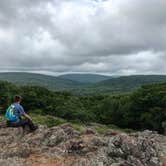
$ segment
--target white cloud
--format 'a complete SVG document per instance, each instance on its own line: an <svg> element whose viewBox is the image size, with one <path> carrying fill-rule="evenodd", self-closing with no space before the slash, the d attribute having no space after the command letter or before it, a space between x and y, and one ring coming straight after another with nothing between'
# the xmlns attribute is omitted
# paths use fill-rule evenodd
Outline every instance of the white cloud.
<svg viewBox="0 0 166 166"><path fill-rule="evenodd" d="M0 2L0 63L1 69L16 70L42 71L46 73L55 72L98 72L116 74L153 74L166 74L166 69L164 62L166 59L166 21L165 17L166 13L166 2L162 0L138 0L63 0L34 0L6 0Z"/></svg>

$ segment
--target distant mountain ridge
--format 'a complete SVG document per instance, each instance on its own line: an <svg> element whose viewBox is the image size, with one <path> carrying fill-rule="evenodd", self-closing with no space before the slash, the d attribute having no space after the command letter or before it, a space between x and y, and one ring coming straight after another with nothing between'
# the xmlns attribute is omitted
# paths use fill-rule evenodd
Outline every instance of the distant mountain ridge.
<svg viewBox="0 0 166 166"><path fill-rule="evenodd" d="M6 73L0 73L0 80L7 81L14 83L14 84L23 86L26 85L31 85L42 86L54 91L68 91L78 95L90 95L120 93L127 93L132 91L142 86L142 85L166 82L166 75L137 75L116 77L112 77L100 75L82 74L84 75L78 74L70 74L59 76L58 77L39 74L29 73L13 72L10 72ZM98 81L101 80L103 81Z"/></svg>
<svg viewBox="0 0 166 166"><path fill-rule="evenodd" d="M82 83L96 83L98 82L107 80L112 78L111 76L107 76L98 74L66 74L58 76L59 78L68 79L74 81L76 81Z"/></svg>
<svg viewBox="0 0 166 166"><path fill-rule="evenodd" d="M93 92L94 91L102 93L114 93L129 92L142 86L143 85L158 83L166 82L166 75L133 75L129 76L123 76L116 78L111 79L103 81L100 82L94 85L92 86L94 87L89 87L90 89L93 88ZM89 91L88 89L87 91ZM84 91L85 93L85 90Z"/></svg>
<svg viewBox="0 0 166 166"><path fill-rule="evenodd" d="M51 90L63 90L68 89L82 85L78 82L61 78L53 76L51 76L40 74L29 73L17 72L7 72L5 73L0 73L0 80L7 81L14 83L18 85L32 85L43 86Z"/></svg>
<svg viewBox="0 0 166 166"><path fill-rule="evenodd" d="M166 75L133 75L129 76L123 76L116 78L103 81L102 81L95 85L101 86L102 85L106 86L117 85L121 83L122 84L125 86L134 85L132 86L138 85L136 86L152 83L165 82L166 80Z"/></svg>
<svg viewBox="0 0 166 166"><path fill-rule="evenodd" d="M116 78L114 78L103 81L93 84L85 86L81 87L83 88L78 88L72 89L73 93L75 93L79 95L87 95L108 94L127 93L132 91L142 86L143 85L159 83L166 82L166 75L133 75L131 76L123 76Z"/></svg>

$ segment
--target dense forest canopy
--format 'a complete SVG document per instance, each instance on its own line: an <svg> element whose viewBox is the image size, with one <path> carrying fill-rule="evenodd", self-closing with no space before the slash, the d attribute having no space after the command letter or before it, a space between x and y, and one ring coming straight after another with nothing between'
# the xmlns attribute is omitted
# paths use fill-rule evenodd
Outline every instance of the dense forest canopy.
<svg viewBox="0 0 166 166"><path fill-rule="evenodd" d="M68 92L55 92L39 86L17 86L11 83L0 81L0 100L1 112L4 113L5 109L9 106L12 101L14 95L17 94L21 95L23 98L23 105L26 111L44 115L49 115L59 117L66 119L70 121L78 121L84 123L95 122L105 124L114 124L122 128L130 128L138 130L148 129L155 130L159 131L160 133L164 133L166 128L166 83L155 84L149 85L145 85L140 88L129 94L102 95L86 96L76 96Z"/></svg>

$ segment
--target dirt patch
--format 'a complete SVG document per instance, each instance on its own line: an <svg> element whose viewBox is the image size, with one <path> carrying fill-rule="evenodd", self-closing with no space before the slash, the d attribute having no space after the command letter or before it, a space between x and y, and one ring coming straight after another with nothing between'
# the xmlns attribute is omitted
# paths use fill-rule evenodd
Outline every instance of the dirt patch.
<svg viewBox="0 0 166 166"><path fill-rule="evenodd" d="M163 157L160 157L161 163L162 161L163 166L166 166L166 156L161 156Z"/></svg>
<svg viewBox="0 0 166 166"><path fill-rule="evenodd" d="M27 166L72 166L75 162L77 159L73 156L62 157L56 158L50 158L49 156L45 155L36 154L32 154L27 160L25 164Z"/></svg>

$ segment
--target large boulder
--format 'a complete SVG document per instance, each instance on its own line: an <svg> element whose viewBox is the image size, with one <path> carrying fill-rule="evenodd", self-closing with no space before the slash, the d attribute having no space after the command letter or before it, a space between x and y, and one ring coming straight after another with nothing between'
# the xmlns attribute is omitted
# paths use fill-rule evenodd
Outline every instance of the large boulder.
<svg viewBox="0 0 166 166"><path fill-rule="evenodd" d="M133 134L133 135L122 134L118 135L115 137L110 138L107 151L109 156L114 158L114 159L118 161L119 159L120 158L124 160L124 164L131 164L137 166L143 165L148 166L161 166L162 164L159 158L158 147L158 143L155 139L156 135L149 131L145 131L145 132Z"/></svg>

